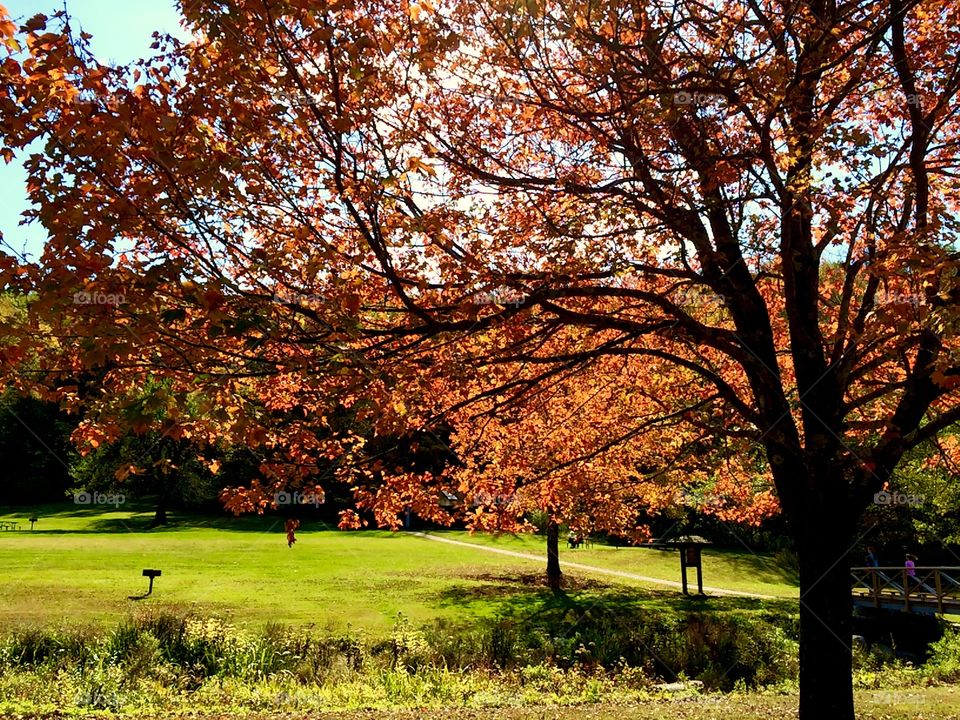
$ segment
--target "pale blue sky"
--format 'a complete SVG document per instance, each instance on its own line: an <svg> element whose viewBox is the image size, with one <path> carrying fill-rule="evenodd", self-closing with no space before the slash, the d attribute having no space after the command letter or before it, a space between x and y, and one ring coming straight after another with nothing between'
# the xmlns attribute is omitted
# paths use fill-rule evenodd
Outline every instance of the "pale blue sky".
<svg viewBox="0 0 960 720"><path fill-rule="evenodd" d="M94 36L90 43L94 52L102 62L124 63L150 54L151 35L154 30L187 38L179 23L180 19L173 0L67 0L66 4L76 30L82 29ZM19 251L25 248L35 258L41 249L45 234L40 226L18 227L20 213L28 206L24 187L25 177L19 157L7 166L0 159L0 231L4 236L5 246ZM7 8L15 21L23 21L39 13L49 15L63 7L63 0L0 0Z"/></svg>

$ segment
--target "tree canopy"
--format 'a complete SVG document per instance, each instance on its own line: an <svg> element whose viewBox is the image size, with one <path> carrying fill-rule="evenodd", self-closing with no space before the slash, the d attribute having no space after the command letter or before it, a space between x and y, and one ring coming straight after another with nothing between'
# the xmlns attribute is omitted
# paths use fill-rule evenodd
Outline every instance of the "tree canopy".
<svg viewBox="0 0 960 720"><path fill-rule="evenodd" d="M844 560L860 516L906 454L959 421L957 167L960 9L951 0L721 3L602 1L225 0L182 5L194 42L157 37L156 56L125 68L100 65L64 17L0 24L8 55L0 68L3 155L42 143L27 159L32 219L44 225L50 240L36 263L6 256L0 276L7 287L31 294L31 324L2 349L4 364L24 384L23 359L44 357L31 376L70 406L77 377L92 367L103 373L105 393L84 400L98 419L83 429L94 442L122 434L123 398L152 375L168 381L170 413L188 401L199 412L180 424L192 437L283 449L263 470L280 487L316 473L318 459L337 460L339 477L386 523L409 505L428 517L450 474L392 472L355 432L329 427L333 409L347 406L381 435L400 434L455 416L463 446L491 437L457 482L517 486L549 470L541 505L602 507L602 523L630 527L633 507L661 502L662 489L697 471L734 490L765 476L773 489L758 506L753 486L744 504L764 513L776 497L799 549L801 577L801 715L851 719L849 590ZM254 510L268 491L236 493L231 507ZM293 407L299 415L279 425L272 417ZM593 421L576 409L597 406Z"/></svg>

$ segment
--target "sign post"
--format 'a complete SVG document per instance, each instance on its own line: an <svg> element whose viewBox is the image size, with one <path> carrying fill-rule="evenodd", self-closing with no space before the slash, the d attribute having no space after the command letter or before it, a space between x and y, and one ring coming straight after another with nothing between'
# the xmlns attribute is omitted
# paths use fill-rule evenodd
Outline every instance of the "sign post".
<svg viewBox="0 0 960 720"><path fill-rule="evenodd" d="M702 548L710 543L705 539L699 536L683 536L670 540L656 540L647 547L662 548L677 548L680 552L680 560L682 591L685 595L689 595L688 568L695 568L697 577L697 589L700 596L706 595L703 591L702 558Z"/></svg>

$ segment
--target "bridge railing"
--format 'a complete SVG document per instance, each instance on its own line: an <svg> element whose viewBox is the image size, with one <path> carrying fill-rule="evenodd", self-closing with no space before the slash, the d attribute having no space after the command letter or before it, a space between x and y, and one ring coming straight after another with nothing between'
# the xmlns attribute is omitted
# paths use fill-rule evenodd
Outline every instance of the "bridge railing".
<svg viewBox="0 0 960 720"><path fill-rule="evenodd" d="M913 575L908 574L907 567L851 567L852 589L855 595L872 599L876 607L880 607L882 603L898 602L903 604L906 610L910 610L912 604L928 607L935 606L940 613L950 610L960 610L960 567L915 567Z"/></svg>

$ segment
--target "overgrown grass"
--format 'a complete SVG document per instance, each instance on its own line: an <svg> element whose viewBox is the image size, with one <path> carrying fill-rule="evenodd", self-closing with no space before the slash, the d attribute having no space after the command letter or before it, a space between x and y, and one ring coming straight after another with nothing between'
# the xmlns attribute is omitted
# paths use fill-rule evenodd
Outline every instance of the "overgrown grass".
<svg viewBox="0 0 960 720"><path fill-rule="evenodd" d="M561 671L612 673L635 672L652 682L696 678L707 688L728 690L738 685L756 687L790 679L796 672L796 640L784 627L793 619L736 613L720 614L648 612L636 605L610 604L583 609L571 604L546 609L535 616L507 617L471 624L440 620L418 628L401 615L388 635L371 636L359 631L326 634L274 624L257 631L232 625L221 620L166 612L142 612L107 630L99 626L43 628L27 627L10 632L0 644L0 667L9 669L84 670L94 667L120 667L127 678L153 677L157 668L166 668L179 676L203 679L218 677L254 682L282 676L320 685L342 671L399 670L415 675L422 670L505 672L523 672L532 667L549 667Z"/></svg>
<svg viewBox="0 0 960 720"><path fill-rule="evenodd" d="M388 635L373 638L359 632L324 635L274 624L255 632L212 619L161 612L141 612L112 627L21 628L0 640L0 715L88 714L99 710L129 715L176 714L202 707L202 714L299 713L372 708L495 708L661 702L676 697L719 703L712 691L733 691L735 698L750 690L754 705L773 694L795 693L796 643L781 618L632 615L622 609L623 625L611 626L602 614L575 620L548 614L522 622L510 618L468 627L442 621L420 629L401 617ZM960 633L952 631L933 647L931 657L923 666L877 665L874 658L861 656L855 682L874 699L923 698L927 688L960 679ZM597 646L601 628L604 647Z"/></svg>
<svg viewBox="0 0 960 720"><path fill-rule="evenodd" d="M508 617L474 625L457 625L445 620L418 629L402 616L387 636L369 637L360 632L324 635L274 624L255 632L212 619L161 612L142 612L111 628L66 626L54 629L24 628L9 633L0 645L0 713L101 710L118 712L177 711L187 706L264 711L410 707L486 707L631 701L663 695L656 683L694 678L705 691L789 683L795 672L796 642L770 623L756 618L622 614L618 626L600 611L575 616L569 609L566 615L551 611L525 621Z"/></svg>

